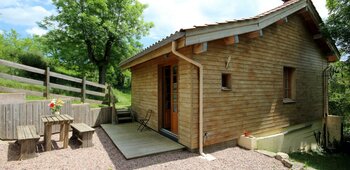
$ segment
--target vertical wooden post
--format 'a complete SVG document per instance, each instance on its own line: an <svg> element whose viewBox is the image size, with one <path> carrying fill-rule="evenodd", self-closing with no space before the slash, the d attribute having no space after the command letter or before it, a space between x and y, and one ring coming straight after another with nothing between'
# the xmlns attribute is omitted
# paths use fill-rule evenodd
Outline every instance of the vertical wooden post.
<svg viewBox="0 0 350 170"><path fill-rule="evenodd" d="M114 99L115 101L114 97L111 97L112 102L111 100L112 105L111 110L112 108L112 114L111 112L112 116L112 124L114 124L118 123L117 120L116 113L115 104L113 103L115 103Z"/></svg>
<svg viewBox="0 0 350 170"><path fill-rule="evenodd" d="M64 123L61 123L60 126L60 132L59 141L63 141L64 139Z"/></svg>
<svg viewBox="0 0 350 170"><path fill-rule="evenodd" d="M63 144L63 148L67 148L68 146L68 136L69 128L69 124L70 123L66 122L64 124L64 135Z"/></svg>
<svg viewBox="0 0 350 170"><path fill-rule="evenodd" d="M84 76L82 80L82 90L81 94L82 92L81 101L83 103L85 103L86 95L86 76Z"/></svg>
<svg viewBox="0 0 350 170"><path fill-rule="evenodd" d="M51 151L51 147L52 143L51 141L52 129L52 124L48 123L46 125L45 123L44 134L44 141L45 151Z"/></svg>
<svg viewBox="0 0 350 170"><path fill-rule="evenodd" d="M46 78L45 84L46 88L45 97L48 99L50 95L50 69L48 66L46 69L46 74L45 72Z"/></svg>
<svg viewBox="0 0 350 170"><path fill-rule="evenodd" d="M107 85L108 91L108 100L109 106L112 106L110 105L115 103L112 103L112 102L112 89L110 85Z"/></svg>

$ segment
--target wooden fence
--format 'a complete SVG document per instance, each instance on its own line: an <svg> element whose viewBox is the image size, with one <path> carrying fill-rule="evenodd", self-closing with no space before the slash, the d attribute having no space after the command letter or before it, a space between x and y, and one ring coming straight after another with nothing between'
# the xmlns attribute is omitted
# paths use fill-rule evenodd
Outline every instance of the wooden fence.
<svg viewBox="0 0 350 170"><path fill-rule="evenodd" d="M73 77L65 75L59 73L51 72L49 67L45 70L41 69L8 61L0 59L0 64L5 66L22 70L42 75L46 78L42 81L29 78L12 75L5 73L0 73L0 78L31 84L45 86L45 92L31 91L30 90L16 89L5 87L0 87L0 91L11 92L15 91L16 92L23 92L30 95L39 96L43 96L49 98L51 94L53 97L60 96L59 94L54 94L50 93L50 88L63 90L78 93L80 93L81 98L73 97L71 98L75 99L79 99L83 102L100 103L104 102L102 100L98 100L88 99L86 95L98 96L104 98L110 102L110 89L106 85L102 85L97 83L86 80L86 77L80 78ZM61 79L79 84L81 88L73 87L65 85L53 83L49 80L53 77ZM100 90L87 90L87 85ZM109 97L106 99L105 96Z"/></svg>
<svg viewBox="0 0 350 170"><path fill-rule="evenodd" d="M44 125L41 120L42 116L51 114L48 105L50 101L32 101L24 103L14 104L0 104L0 138L8 140L9 139L17 139L16 131L16 127L20 125L34 125L40 135L44 135ZM72 104L70 100L66 100L64 105L61 111L61 114L66 114L71 115L74 119L74 123L85 123L92 127L97 126L103 123L111 123L111 107L100 108L92 109L86 104L77 104L79 105ZM59 126L54 124L53 129L53 133L59 132Z"/></svg>

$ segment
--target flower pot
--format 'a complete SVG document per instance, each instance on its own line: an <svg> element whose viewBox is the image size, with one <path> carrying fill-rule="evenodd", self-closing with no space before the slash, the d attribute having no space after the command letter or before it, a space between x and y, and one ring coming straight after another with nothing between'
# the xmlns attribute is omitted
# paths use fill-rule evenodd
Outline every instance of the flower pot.
<svg viewBox="0 0 350 170"><path fill-rule="evenodd" d="M60 113L61 112L57 111L55 112L54 113L55 117L56 116L60 115Z"/></svg>

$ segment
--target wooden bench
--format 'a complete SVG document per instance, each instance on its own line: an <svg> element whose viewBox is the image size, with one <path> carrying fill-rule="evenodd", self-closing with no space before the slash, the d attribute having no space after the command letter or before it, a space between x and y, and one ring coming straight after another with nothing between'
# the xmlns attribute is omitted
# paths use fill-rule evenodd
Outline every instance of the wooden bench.
<svg viewBox="0 0 350 170"><path fill-rule="evenodd" d="M20 146L20 156L19 158L20 160L34 157L36 156L36 145L38 141L40 138L41 137L37 134L36 129L33 125L29 125L25 126L17 126L17 142Z"/></svg>
<svg viewBox="0 0 350 170"><path fill-rule="evenodd" d="M73 133L71 139L72 140L79 140L82 144L81 146L82 148L89 147L93 146L92 139L93 134L95 130L89 126L83 123L74 123L70 125L72 127Z"/></svg>

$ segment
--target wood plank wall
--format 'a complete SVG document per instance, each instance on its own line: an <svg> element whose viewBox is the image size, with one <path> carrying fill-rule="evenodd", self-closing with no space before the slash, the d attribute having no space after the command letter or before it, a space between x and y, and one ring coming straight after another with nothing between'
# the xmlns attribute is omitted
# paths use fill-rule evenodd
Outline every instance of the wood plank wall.
<svg viewBox="0 0 350 170"><path fill-rule="evenodd" d="M44 125L41 120L42 116L51 114L49 110L48 103L51 101L30 101L30 102L15 104L0 104L0 139L17 139L16 130L18 125L33 125L36 127L38 134L43 135L44 131ZM74 122L78 123L82 122L87 124L90 126L97 126L102 123L111 123L111 107L102 108L90 109L88 105L72 105L71 101L67 100L61 111L61 114L68 114L74 117ZM59 126L55 125L53 128L53 133L59 132Z"/></svg>
<svg viewBox="0 0 350 170"><path fill-rule="evenodd" d="M265 36L255 39L251 39L240 36L240 41L237 46L231 45L225 46L222 40L213 41L208 43L208 51L197 55L194 58L204 65L204 132L208 133L208 137L204 139L205 145L214 144L232 140L238 138L246 129L254 134L269 134L280 131L285 127L322 118L323 99L322 88L322 71L327 65L325 57L303 24L303 22L299 16L295 15L288 18L288 23L280 25L274 24L263 30ZM287 66L296 68L296 103L290 104L283 104L283 66ZM221 91L221 73L230 73L232 76L232 91ZM225 63L230 55L231 57L231 63L226 70ZM198 111L198 107L193 107L194 114ZM199 140L194 138L193 144ZM198 124L194 120L192 124ZM193 96L198 95L193 92Z"/></svg>
<svg viewBox="0 0 350 170"><path fill-rule="evenodd" d="M274 24L263 30L264 36L259 38L251 39L240 36L240 41L237 46L224 44L223 40L217 40L208 43L208 51L196 55L192 54L192 47L187 47L179 51L183 54L198 61L204 65L204 131L207 135L204 140L205 145L209 145L237 139L246 129L256 135L277 133L286 127L300 123L321 119L323 106L322 81L322 71L327 65L326 60L313 39L304 26L302 20L297 16L291 16L286 24L279 25ZM198 148L198 71L196 67L180 59L179 63L179 142L191 149ZM156 115L151 117L150 127L158 131L158 66L165 63L174 56L172 54L167 57L162 56L136 66L132 68L132 107L142 118L148 109L154 110ZM282 104L283 90L283 66L296 67L296 104ZM221 73L231 73L232 91L221 91L221 77ZM226 70L225 63L230 55L231 62Z"/></svg>
<svg viewBox="0 0 350 170"><path fill-rule="evenodd" d="M148 109L154 110L154 116L152 114L149 122L149 126L154 130L158 130L158 66L159 58L142 64L131 69L132 73L131 90L131 108L136 112L138 117L144 117Z"/></svg>
<svg viewBox="0 0 350 170"><path fill-rule="evenodd" d="M162 56L132 68L132 109L141 117L143 117L149 108L155 111L155 115L152 115L150 122L150 127L158 132L159 127L158 101L158 67L167 63L172 62L178 58L172 54L170 54L166 57ZM198 139L198 125L192 121L199 123L198 122L198 112L195 119L192 114L194 108L192 107L198 105L198 96L199 95L193 97L192 92L194 87L196 89L198 94L198 86L193 86L192 82L198 84L197 68L184 60L178 60L179 89L178 118L179 118L178 125L178 138L180 143L190 148L192 144L193 138ZM181 53L189 57L192 55L192 48L191 47L180 50Z"/></svg>

